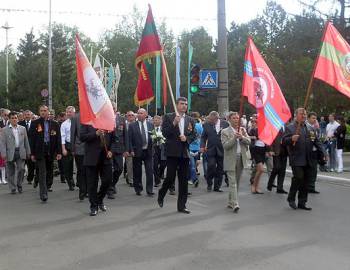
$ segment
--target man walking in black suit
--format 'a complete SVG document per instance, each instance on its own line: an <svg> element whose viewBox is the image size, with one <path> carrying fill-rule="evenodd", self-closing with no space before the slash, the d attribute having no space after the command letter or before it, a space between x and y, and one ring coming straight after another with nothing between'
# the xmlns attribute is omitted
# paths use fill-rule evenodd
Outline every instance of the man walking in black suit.
<svg viewBox="0 0 350 270"><path fill-rule="evenodd" d="M76 113L74 117L72 117L71 122L71 139L72 153L74 157L77 172L76 175L76 182L79 189L79 198L81 201L84 200L87 195L87 181L86 170L84 164L84 159L85 145L80 139L80 131L81 127L80 118L80 113Z"/></svg>
<svg viewBox="0 0 350 270"><path fill-rule="evenodd" d="M312 166L313 162L313 146L325 157L325 154L322 146L319 140L315 134L315 130L311 127L305 124L306 116L306 110L303 108L298 108L295 113L295 121L287 126L285 134L283 138L283 143L287 145L288 149L290 163L293 173L293 177L287 201L292 209L312 210L312 208L306 206L308 194L308 189L309 181L313 173ZM298 207L295 202L297 191L298 193Z"/></svg>
<svg viewBox="0 0 350 270"><path fill-rule="evenodd" d="M34 178L35 172L35 164L30 158L26 160L27 170L27 180L28 184L32 184L32 182ZM29 137L29 132L32 120L32 112L29 110L25 110L24 113L24 120L18 122L18 124L26 128L27 133Z"/></svg>
<svg viewBox="0 0 350 270"><path fill-rule="evenodd" d="M104 212L108 209L104 206L103 200L112 181L112 153L110 150L112 141L114 136L112 132L108 133L104 130L96 129L89 125L83 125L82 123L80 131L80 140L85 143L84 164L86 171L88 188L88 192L90 204L90 216L96 216L99 209ZM99 178L101 178L100 190L97 193Z"/></svg>
<svg viewBox="0 0 350 270"><path fill-rule="evenodd" d="M167 158L167 174L158 195L158 203L160 207L163 207L164 198L167 192L175 180L176 174L178 175L178 192L177 211L188 214L191 212L186 207L188 192L188 187L189 161L189 144L193 142L196 138L195 123L193 119L186 115L187 107L187 98L181 97L177 99L176 104L178 115L175 113L165 115L162 127L162 132L166 139L165 149Z"/></svg>
<svg viewBox="0 0 350 270"><path fill-rule="evenodd" d="M60 160L62 156L61 139L60 130L59 126L57 122L49 119L49 111L47 105L41 105L39 109L40 118L32 122L29 133L29 139L31 150L31 158L33 162L35 162L38 169L38 175L40 194L40 199L44 202L46 202L48 198L47 191L52 191L51 187L53 183L53 163L54 159Z"/></svg>
<svg viewBox="0 0 350 270"><path fill-rule="evenodd" d="M153 196L153 162L152 158L153 152L153 148L151 134L154 125L146 120L147 116L147 111L142 108L138 110L137 115L138 120L135 122L129 125L128 133L129 139L129 151L133 157L133 184L136 194L136 195L140 196L143 190L142 179L142 162L144 162L146 177L146 191L149 196Z"/></svg>
<svg viewBox="0 0 350 270"><path fill-rule="evenodd" d="M108 199L115 199L114 195L116 192L116 184L119 182L119 178L123 171L123 157L126 157L128 154L128 138L125 118L121 116L117 111L116 105L114 105L114 109L116 114L116 127L114 131L114 140L111 145L111 150L113 154L113 177L112 182L108 190L107 195Z"/></svg>
<svg viewBox="0 0 350 270"><path fill-rule="evenodd" d="M211 192L213 184L213 178L214 180L214 192L222 192L221 187L223 175L223 162L224 152L221 140L221 130L228 127L228 123L224 120L219 119L219 115L217 111L213 111L209 113L208 120L203 126L203 132L201 138L201 147L200 151L207 154L208 163L207 172L207 190Z"/></svg>

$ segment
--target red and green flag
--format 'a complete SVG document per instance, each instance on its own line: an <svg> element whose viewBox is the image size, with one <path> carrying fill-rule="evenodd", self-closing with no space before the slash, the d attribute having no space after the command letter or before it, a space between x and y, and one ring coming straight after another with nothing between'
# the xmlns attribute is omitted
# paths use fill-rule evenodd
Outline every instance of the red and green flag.
<svg viewBox="0 0 350 270"><path fill-rule="evenodd" d="M136 54L135 64L137 69L139 73L139 77L137 87L135 92L134 101L136 106L142 106L149 103L154 99L153 84L155 84L152 79L150 75L153 71L156 61L152 61L155 57L160 55L162 49L160 43L159 37L156 28L152 12L151 6L149 4L149 8L144 29L142 35L140 43L139 48Z"/></svg>
<svg viewBox="0 0 350 270"><path fill-rule="evenodd" d="M314 73L314 77L323 81L327 83L336 89L340 92L350 98L350 46L346 41L336 29L331 22L327 23L322 43L321 50L316 63Z"/></svg>

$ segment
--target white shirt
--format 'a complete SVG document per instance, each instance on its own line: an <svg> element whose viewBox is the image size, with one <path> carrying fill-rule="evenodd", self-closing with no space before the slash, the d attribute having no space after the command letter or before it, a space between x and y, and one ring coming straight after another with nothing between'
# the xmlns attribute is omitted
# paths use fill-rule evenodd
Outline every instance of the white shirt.
<svg viewBox="0 0 350 270"><path fill-rule="evenodd" d="M215 125L215 129L218 134L220 131L220 120L219 118Z"/></svg>
<svg viewBox="0 0 350 270"><path fill-rule="evenodd" d="M185 126L184 128L185 122L185 114L181 115L183 116L180 115L179 130L180 128L180 135L184 135L184 130Z"/></svg>
<svg viewBox="0 0 350 270"><path fill-rule="evenodd" d="M15 147L18 148L19 146L19 133L18 126L15 127L10 124L10 126L12 130L13 134L15 138Z"/></svg>
<svg viewBox="0 0 350 270"><path fill-rule="evenodd" d="M261 147L265 147L265 143L262 141L258 139L257 141L256 139L255 146Z"/></svg>
<svg viewBox="0 0 350 270"><path fill-rule="evenodd" d="M326 134L328 138L333 137L334 135L335 130L339 127L340 124L338 122L334 121L333 123L329 122L326 127Z"/></svg>
<svg viewBox="0 0 350 270"><path fill-rule="evenodd" d="M241 151L240 140L241 139L237 138L237 149L236 153L239 154L241 154ZM236 129L231 126L232 129L234 133L238 133L238 131Z"/></svg>
<svg viewBox="0 0 350 270"><path fill-rule="evenodd" d="M28 120L25 120L26 128L27 131L29 131L31 123L31 120L27 121Z"/></svg>
<svg viewBox="0 0 350 270"><path fill-rule="evenodd" d="M147 149L148 145L148 133L147 122L146 120L142 121L144 122L138 121L141 135L142 133L142 127L141 125L143 124L145 132L146 140L146 146L142 148L144 149Z"/></svg>
<svg viewBox="0 0 350 270"><path fill-rule="evenodd" d="M71 121L70 119L66 119L61 125L60 131L61 133L61 144L64 145L65 145L66 142L70 143L71 141Z"/></svg>

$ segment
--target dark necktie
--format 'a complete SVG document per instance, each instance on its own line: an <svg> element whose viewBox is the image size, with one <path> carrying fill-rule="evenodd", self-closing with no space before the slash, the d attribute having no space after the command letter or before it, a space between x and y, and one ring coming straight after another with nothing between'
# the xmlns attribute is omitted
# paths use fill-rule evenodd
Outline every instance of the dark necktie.
<svg viewBox="0 0 350 270"><path fill-rule="evenodd" d="M147 146L146 134L143 122L141 122L141 128L142 142L142 146L143 148Z"/></svg>
<svg viewBox="0 0 350 270"><path fill-rule="evenodd" d="M26 124L27 128L27 131L29 131L30 125L29 126L29 122L28 120Z"/></svg>

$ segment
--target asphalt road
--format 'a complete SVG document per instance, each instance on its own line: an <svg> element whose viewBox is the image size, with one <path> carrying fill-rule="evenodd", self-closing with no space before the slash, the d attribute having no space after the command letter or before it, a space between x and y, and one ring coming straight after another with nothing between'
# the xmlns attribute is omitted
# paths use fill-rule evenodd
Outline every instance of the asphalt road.
<svg viewBox="0 0 350 270"><path fill-rule="evenodd" d="M231 269L328 269L341 270L350 269L350 190L349 173L334 177L343 177L345 181L340 181L324 178L316 185L322 194L310 195L308 204L313 207L313 211L293 210L288 207L285 195L268 192L262 195L253 195L249 193L248 174L245 173L240 192L240 201L241 211L237 215L226 208L227 188L223 194L207 193L203 182L198 189L190 188L193 194L189 199L188 206L193 212L189 215L176 213L176 197L167 195L163 209L157 206L156 199L145 196L139 197L134 194L133 189L127 186L124 179L120 180L117 200L105 200L109 210L105 213L99 213L97 217L88 217L88 202L79 202L77 198L78 192L68 191L67 186L55 179L54 192L49 194L49 200L47 204L40 203L37 191L28 185L24 185L24 194L10 195L7 186L0 186L0 270L37 270L144 269L161 270L174 269L178 270ZM262 188L266 185L267 176L264 174ZM291 179L287 176L286 186L287 190Z"/></svg>

